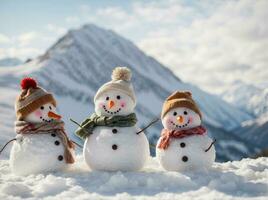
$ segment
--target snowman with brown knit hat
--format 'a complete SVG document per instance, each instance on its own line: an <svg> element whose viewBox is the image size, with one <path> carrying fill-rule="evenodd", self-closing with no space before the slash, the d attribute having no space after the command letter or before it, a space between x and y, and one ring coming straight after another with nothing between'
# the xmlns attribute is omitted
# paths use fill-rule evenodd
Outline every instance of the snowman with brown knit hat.
<svg viewBox="0 0 268 200"><path fill-rule="evenodd" d="M156 155L162 167L169 171L200 170L210 168L215 160L215 154L214 141L208 137L206 129L201 123L202 115L190 92L186 91L176 91L165 100L162 110L161 118L164 128L161 133L161 137L158 141L156 149Z"/></svg>
<svg viewBox="0 0 268 200"><path fill-rule="evenodd" d="M51 93L38 86L36 81L31 78L26 78L21 81L21 87L22 91L16 100L15 107L17 120L15 123L15 130L17 134L10 153L10 165L13 172L18 175L27 175L61 170L65 169L74 163L74 144L67 136L64 130L64 123L61 119L61 116L56 113L56 101Z"/></svg>

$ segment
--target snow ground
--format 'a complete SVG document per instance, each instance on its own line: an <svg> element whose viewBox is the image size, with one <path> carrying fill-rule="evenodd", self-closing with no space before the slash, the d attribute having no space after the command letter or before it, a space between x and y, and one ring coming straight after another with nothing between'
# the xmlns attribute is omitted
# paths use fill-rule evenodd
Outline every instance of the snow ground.
<svg viewBox="0 0 268 200"><path fill-rule="evenodd" d="M156 159L152 158L145 169L140 172L92 172L86 166L81 155L79 155L77 164L69 171L46 174L31 175L26 177L15 176L10 172L8 160L0 160L0 199L10 200L11 199L45 199L49 200L56 199L70 199L74 200L93 199L148 199L152 200L157 199L210 199L268 199L268 158L249 159L245 159L238 161L223 163L215 163L212 169L206 172L194 172L181 174L176 172L166 172L162 170L158 164Z"/></svg>

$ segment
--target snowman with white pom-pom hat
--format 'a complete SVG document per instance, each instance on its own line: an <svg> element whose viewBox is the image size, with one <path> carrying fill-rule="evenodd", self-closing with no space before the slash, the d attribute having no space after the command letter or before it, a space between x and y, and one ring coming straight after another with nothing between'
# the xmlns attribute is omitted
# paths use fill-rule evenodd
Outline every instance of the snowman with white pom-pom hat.
<svg viewBox="0 0 268 200"><path fill-rule="evenodd" d="M182 92L178 91L175 92L167 98L163 106L162 113L162 123L164 127L162 131L160 139L158 141L156 149L156 155L160 163L165 170L173 171L200 170L210 168L215 159L215 153L214 142L208 137L206 129L201 124L201 113L190 92Z"/></svg>
<svg viewBox="0 0 268 200"><path fill-rule="evenodd" d="M76 134L85 140L83 154L87 165L93 170L118 171L136 171L142 169L149 157L149 144L145 134L136 127L137 120L134 111L136 104L136 99L132 84L131 83L131 71L125 67L118 67L113 70L112 77L112 81L109 82L100 87L94 98L95 109L95 113L92 115L82 123L80 128L76 132Z"/></svg>
<svg viewBox="0 0 268 200"><path fill-rule="evenodd" d="M42 88L38 86L35 80L31 78L26 78L21 81L22 92L18 97L15 105L17 120L15 124L15 129L17 134L10 153L10 165L13 172L18 175L27 175L66 169L70 164L74 163L74 145L72 142L67 136L64 130L64 123L60 120L61 116L56 113L56 102L52 94L49 93Z"/></svg>

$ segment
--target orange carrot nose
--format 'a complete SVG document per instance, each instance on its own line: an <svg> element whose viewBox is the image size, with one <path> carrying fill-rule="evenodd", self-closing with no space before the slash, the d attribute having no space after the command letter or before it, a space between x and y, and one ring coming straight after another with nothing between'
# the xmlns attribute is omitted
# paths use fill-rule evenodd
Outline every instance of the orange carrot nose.
<svg viewBox="0 0 268 200"><path fill-rule="evenodd" d="M177 117L177 121L180 123L183 123L184 120L182 116L178 116L180 117Z"/></svg>
<svg viewBox="0 0 268 200"><path fill-rule="evenodd" d="M49 118L58 119L58 120L61 119L61 116L53 112L49 111L48 114L48 116Z"/></svg>
<svg viewBox="0 0 268 200"><path fill-rule="evenodd" d="M111 109L115 104L115 102L111 100L110 102L109 100L109 109Z"/></svg>

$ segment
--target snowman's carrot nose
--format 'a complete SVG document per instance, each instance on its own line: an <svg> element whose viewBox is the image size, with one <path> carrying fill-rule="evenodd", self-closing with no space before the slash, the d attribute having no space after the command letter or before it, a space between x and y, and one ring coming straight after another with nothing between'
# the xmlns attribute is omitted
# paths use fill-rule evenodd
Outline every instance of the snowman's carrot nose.
<svg viewBox="0 0 268 200"><path fill-rule="evenodd" d="M177 117L177 121L180 123L183 123L184 120L182 116L178 116L180 117Z"/></svg>
<svg viewBox="0 0 268 200"><path fill-rule="evenodd" d="M109 109L111 109L115 104L115 102L111 100L110 102L109 100Z"/></svg>
<svg viewBox="0 0 268 200"><path fill-rule="evenodd" d="M49 118L58 119L58 120L61 119L61 116L53 112L49 111L48 114L48 116Z"/></svg>

